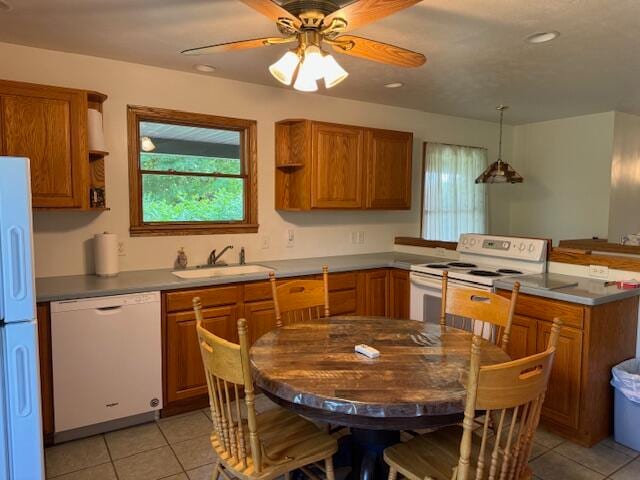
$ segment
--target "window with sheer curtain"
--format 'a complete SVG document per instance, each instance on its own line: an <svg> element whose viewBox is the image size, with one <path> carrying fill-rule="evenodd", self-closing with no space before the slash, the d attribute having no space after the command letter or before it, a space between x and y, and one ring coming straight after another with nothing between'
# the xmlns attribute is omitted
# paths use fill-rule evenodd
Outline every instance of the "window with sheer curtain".
<svg viewBox="0 0 640 480"><path fill-rule="evenodd" d="M457 241L461 233L487 233L488 223L488 211L487 184L475 184L475 179L487 166L487 150L483 148L432 143L426 143L423 180L422 238L430 240Z"/></svg>

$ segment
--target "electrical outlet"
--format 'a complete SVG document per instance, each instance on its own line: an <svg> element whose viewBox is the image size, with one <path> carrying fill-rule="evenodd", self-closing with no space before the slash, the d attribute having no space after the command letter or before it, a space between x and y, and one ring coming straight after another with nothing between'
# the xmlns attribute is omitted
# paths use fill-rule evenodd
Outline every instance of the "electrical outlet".
<svg viewBox="0 0 640 480"><path fill-rule="evenodd" d="M295 234L294 230L290 229L289 231L288 229L287 236L286 247L289 248L290 248L294 247L295 243Z"/></svg>
<svg viewBox="0 0 640 480"><path fill-rule="evenodd" d="M118 256L126 256L126 253L125 244L123 241L119 241L118 244Z"/></svg>
<svg viewBox="0 0 640 480"><path fill-rule="evenodd" d="M360 244L364 244L365 240L365 232L363 231L359 231L357 236L358 242L356 243Z"/></svg>
<svg viewBox="0 0 640 480"><path fill-rule="evenodd" d="M607 266L595 265L590 265L589 268L589 274L591 277L604 279L608 279L609 275L609 269Z"/></svg>
<svg viewBox="0 0 640 480"><path fill-rule="evenodd" d="M270 237L265 235L261 237L261 249L269 249L270 247Z"/></svg>

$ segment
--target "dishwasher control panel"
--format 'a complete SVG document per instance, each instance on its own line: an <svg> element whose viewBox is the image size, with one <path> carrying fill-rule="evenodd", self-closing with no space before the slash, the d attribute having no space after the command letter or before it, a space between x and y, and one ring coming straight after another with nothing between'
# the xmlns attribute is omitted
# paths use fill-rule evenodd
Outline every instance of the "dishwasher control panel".
<svg viewBox="0 0 640 480"><path fill-rule="evenodd" d="M51 312L61 312L79 310L83 310L89 308L97 309L106 308L111 308L121 306L160 302L160 291L149 292L110 296L68 300L60 301L51 303Z"/></svg>

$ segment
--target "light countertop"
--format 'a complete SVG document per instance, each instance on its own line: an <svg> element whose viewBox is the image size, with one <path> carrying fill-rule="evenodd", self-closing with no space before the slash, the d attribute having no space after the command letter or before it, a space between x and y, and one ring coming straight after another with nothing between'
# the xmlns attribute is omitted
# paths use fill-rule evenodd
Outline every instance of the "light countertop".
<svg viewBox="0 0 640 480"><path fill-rule="evenodd" d="M188 279L180 279L171 273L173 269L159 269L155 270L125 271L114 277L99 277L95 275L83 275L36 278L36 293L38 302L44 302L162 290L171 290L196 287L202 287L233 283L268 279L268 273L256 273L212 278ZM412 264L437 262L443 260L437 257L423 256L396 252L384 252L367 254L324 257L256 262L254 263L273 269L278 278L302 276L321 273L322 266L326 264L331 272L340 272L389 267L409 270Z"/></svg>
<svg viewBox="0 0 640 480"><path fill-rule="evenodd" d="M547 272L535 275L529 275L520 279L521 283L520 292L551 299L592 306L598 305L640 295L640 289L618 289L616 285L604 286L604 280L573 276ZM577 285L563 287L550 290L534 287L533 283L527 286L527 279L543 282L550 280L570 283L577 282ZM519 280L519 277L512 277L497 281L495 285L497 289L512 290L515 282Z"/></svg>

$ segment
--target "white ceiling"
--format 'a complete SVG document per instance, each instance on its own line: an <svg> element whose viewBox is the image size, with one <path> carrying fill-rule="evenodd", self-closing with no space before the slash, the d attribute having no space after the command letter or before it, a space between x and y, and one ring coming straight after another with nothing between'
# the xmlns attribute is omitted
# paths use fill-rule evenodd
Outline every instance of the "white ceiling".
<svg viewBox="0 0 640 480"><path fill-rule="evenodd" d="M340 55L338 59L351 74L345 82L323 94L407 107L432 112L491 120L496 120L495 105L502 103L512 105L504 121L514 124L613 110L640 114L640 0L425 0L416 6L352 33L419 51L427 56L427 65L417 69L400 69ZM12 11L0 13L0 41L93 55L189 71L195 63L206 63L218 68L213 75L272 86L280 85L268 74L267 67L287 48L282 46L196 57L180 56L179 50L210 44L274 35L277 31L273 23L237 0L6 0L14 5ZM550 44L531 45L522 40L530 33L557 29L562 35ZM393 81L405 82L405 87L393 90L383 88L383 84Z"/></svg>

